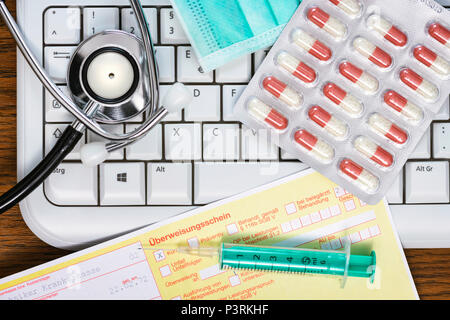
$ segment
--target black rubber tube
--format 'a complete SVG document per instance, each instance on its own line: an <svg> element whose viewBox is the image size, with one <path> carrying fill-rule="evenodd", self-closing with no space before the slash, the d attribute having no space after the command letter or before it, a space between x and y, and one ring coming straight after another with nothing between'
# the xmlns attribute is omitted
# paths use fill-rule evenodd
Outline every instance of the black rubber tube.
<svg viewBox="0 0 450 320"><path fill-rule="evenodd" d="M76 130L72 126L68 126L52 149L38 165L25 177L12 188L1 196L0 197L0 214L4 213L26 197L40 185L73 149L80 140L83 134Z"/></svg>

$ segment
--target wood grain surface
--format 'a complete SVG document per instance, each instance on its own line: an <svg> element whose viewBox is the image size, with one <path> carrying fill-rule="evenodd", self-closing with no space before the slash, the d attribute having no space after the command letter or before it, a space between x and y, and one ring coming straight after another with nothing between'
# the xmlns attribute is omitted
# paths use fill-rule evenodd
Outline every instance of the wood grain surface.
<svg viewBox="0 0 450 320"><path fill-rule="evenodd" d="M3 22L1 22L0 27L0 193L5 192L16 183L16 60L15 43L11 38ZM21 216L18 205L0 217L0 278L66 255L70 252L54 248L41 241L28 229ZM405 250L406 254L421 299L450 299L450 249L429 249L427 250ZM7 4L11 10L15 12L15 0L6 0Z"/></svg>

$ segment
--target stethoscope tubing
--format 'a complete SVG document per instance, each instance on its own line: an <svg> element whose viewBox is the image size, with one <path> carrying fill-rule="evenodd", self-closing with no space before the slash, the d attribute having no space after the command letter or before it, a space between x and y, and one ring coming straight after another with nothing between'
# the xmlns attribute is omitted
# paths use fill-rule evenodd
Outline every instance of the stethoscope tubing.
<svg viewBox="0 0 450 320"><path fill-rule="evenodd" d="M67 127L52 149L36 167L12 188L0 197L0 215L22 200L38 187L54 170L75 147L81 139L87 128L103 138L112 141L106 145L107 151L113 151L133 143L144 136L169 113L165 108L159 108L159 89L158 74L154 54L153 46L143 10L139 0L130 0L140 28L144 44L148 70L150 79L149 83L151 95L149 109L146 120L141 127L128 134L112 134L101 128L99 124L91 119L95 114L100 104L92 100L87 103L82 110L59 90L32 53L14 19L10 13L3 0L0 0L0 13L24 57L36 75L45 87L63 107L64 107L77 119Z"/></svg>

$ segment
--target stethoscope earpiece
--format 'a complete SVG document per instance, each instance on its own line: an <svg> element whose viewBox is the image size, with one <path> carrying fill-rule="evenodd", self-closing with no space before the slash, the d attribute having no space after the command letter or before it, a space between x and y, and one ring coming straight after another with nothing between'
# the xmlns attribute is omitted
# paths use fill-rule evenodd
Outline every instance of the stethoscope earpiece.
<svg viewBox="0 0 450 320"><path fill-rule="evenodd" d="M107 159L110 152L126 147L142 138L170 112L180 112L182 108L188 106L193 99L191 91L179 83L174 84L164 98L163 107L159 107L159 82L154 50L143 9L139 0L129 0L138 24L142 40L131 34L117 30L104 31L85 40L76 49L69 64L67 80L71 98L65 96L52 80L32 52L13 17L4 2L0 0L0 13L8 27L25 59L45 88L60 104L77 119L66 128L54 146L41 162L21 181L0 197L0 213L4 212L23 199L39 186L77 145L87 129L109 142L97 142L84 145L81 149L81 159L84 165L91 167L98 165ZM123 134L108 132L100 124L120 124L145 113L145 120L138 128L131 132Z"/></svg>

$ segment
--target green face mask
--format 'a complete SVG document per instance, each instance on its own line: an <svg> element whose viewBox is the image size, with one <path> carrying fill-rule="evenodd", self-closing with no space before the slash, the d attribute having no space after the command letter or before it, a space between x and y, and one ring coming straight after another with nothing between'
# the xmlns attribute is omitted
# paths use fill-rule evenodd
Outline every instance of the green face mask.
<svg viewBox="0 0 450 320"><path fill-rule="evenodd" d="M239 57L267 47L273 44L299 5L302 0L171 0L174 8L178 15L196 53L200 64L205 72L215 69Z"/></svg>

